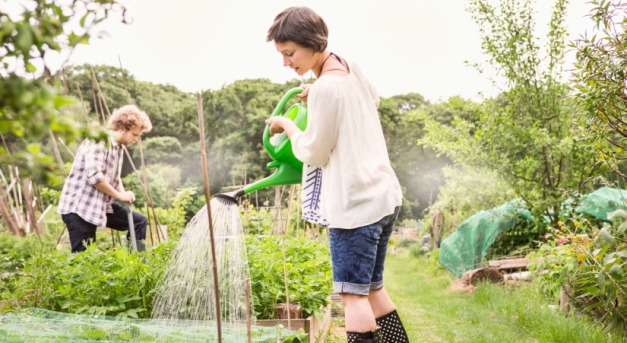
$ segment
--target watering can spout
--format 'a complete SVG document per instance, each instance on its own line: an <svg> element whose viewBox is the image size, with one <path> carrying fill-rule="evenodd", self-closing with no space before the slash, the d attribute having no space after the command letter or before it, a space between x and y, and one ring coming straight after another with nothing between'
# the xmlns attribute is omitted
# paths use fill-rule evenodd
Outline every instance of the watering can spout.
<svg viewBox="0 0 627 343"><path fill-rule="evenodd" d="M274 186L300 183L302 178L302 169L300 170L293 167L288 164L277 161L272 161L266 166L270 169L276 168L276 171L271 175L263 179L257 181L237 190L229 192L216 194L215 197L224 202L237 203L240 197L258 190Z"/></svg>
<svg viewBox="0 0 627 343"><path fill-rule="evenodd" d="M216 198L223 203L228 204L232 203L237 204L238 200L238 198L244 195L244 190L243 188L231 192L221 193L215 195Z"/></svg>

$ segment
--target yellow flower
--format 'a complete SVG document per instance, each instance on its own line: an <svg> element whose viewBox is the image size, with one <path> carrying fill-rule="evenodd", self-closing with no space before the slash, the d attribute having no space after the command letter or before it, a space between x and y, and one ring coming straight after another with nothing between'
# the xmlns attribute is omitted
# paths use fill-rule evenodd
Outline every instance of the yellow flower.
<svg viewBox="0 0 627 343"><path fill-rule="evenodd" d="M574 251L573 247L572 249L571 247L569 250L569 253L573 253Z"/></svg>
<svg viewBox="0 0 627 343"><path fill-rule="evenodd" d="M600 257L597 255L595 255L595 260L598 261L599 261Z"/></svg>
<svg viewBox="0 0 627 343"><path fill-rule="evenodd" d="M582 263L584 258L584 254L583 253L579 253L581 254L578 254L577 259L579 263Z"/></svg>
<svg viewBox="0 0 627 343"><path fill-rule="evenodd" d="M575 227L578 227L580 224L580 222L576 221L573 223Z"/></svg>
<svg viewBox="0 0 627 343"><path fill-rule="evenodd" d="M558 225L561 226L562 226L563 222L560 220L559 222L558 220Z"/></svg>
<svg viewBox="0 0 627 343"><path fill-rule="evenodd" d="M616 149L617 154L618 153L620 153L624 150L623 149L619 147L619 148Z"/></svg>
<svg viewBox="0 0 627 343"><path fill-rule="evenodd" d="M566 229L566 227L562 225L560 228L561 231L565 231Z"/></svg>

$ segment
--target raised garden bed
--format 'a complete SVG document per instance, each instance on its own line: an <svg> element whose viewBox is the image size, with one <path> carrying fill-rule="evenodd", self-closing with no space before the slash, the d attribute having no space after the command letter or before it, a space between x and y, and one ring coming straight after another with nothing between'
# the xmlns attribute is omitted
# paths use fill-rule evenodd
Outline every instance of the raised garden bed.
<svg viewBox="0 0 627 343"><path fill-rule="evenodd" d="M331 317L331 310L330 306L323 308L323 313L318 319L312 315L307 318L290 319L288 328L288 319L279 319L257 320L254 325L263 326L275 326L280 325L295 331L302 329L308 334L308 342L313 343L323 343L330 327Z"/></svg>

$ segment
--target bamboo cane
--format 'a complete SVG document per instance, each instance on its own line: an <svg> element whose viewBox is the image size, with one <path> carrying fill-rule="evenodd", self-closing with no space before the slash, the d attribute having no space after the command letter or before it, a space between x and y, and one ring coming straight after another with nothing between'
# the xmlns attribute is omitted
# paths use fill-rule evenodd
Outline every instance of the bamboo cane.
<svg viewBox="0 0 627 343"><path fill-rule="evenodd" d="M119 63L123 76L123 78L122 78L126 94L127 104L130 104L130 97L127 85L126 76L126 74L123 69L121 59L119 54L118 57Z"/></svg>
<svg viewBox="0 0 627 343"><path fill-rule="evenodd" d="M60 141L62 146L64 146L64 147L72 157L73 158L75 157L75 153L74 151L70 149L70 147L66 145L66 144L63 140L63 139L59 137L59 141Z"/></svg>
<svg viewBox="0 0 627 343"><path fill-rule="evenodd" d="M63 82L64 92L67 96L69 92L68 87L66 82L66 78L64 70L64 68L61 68L62 84Z"/></svg>
<svg viewBox="0 0 627 343"><path fill-rule="evenodd" d="M91 71L92 93L92 98L94 103L94 107L96 114L97 117L99 121L102 120L102 125L106 124L106 119L105 121L103 110L102 112L101 105L99 99L97 95L95 84L96 80L95 74L92 68Z"/></svg>
<svg viewBox="0 0 627 343"><path fill-rule="evenodd" d="M59 165L59 169L63 178L65 180L67 176L66 176L64 167L64 163L60 154L56 140L55 136L52 130L49 130L49 136L52 146L55 157L57 160L57 164Z"/></svg>
<svg viewBox="0 0 627 343"><path fill-rule="evenodd" d="M44 211L42 213L37 221L39 223L40 223L49 211L53 206L54 205L48 205Z"/></svg>
<svg viewBox="0 0 627 343"><path fill-rule="evenodd" d="M154 204L151 196L149 190L147 182L145 183L138 171L127 149L124 148L127 158L135 174L139 179L142 186L142 190L143 190L146 197L147 202L152 210L152 215L154 220L156 224L159 242L161 238L165 242L165 236L162 231L160 223L154 209ZM151 211L148 211L147 216L148 218L151 214ZM161 234L161 236L158 235Z"/></svg>
<svg viewBox="0 0 627 343"><path fill-rule="evenodd" d="M107 121L105 117L104 104L103 105L104 97L102 95L97 79L97 78L93 69L91 69L92 81L92 94L94 97L95 104L97 105L96 108L100 107L100 111L97 110L96 112L101 114L100 115L103 125L106 125ZM108 113L108 109L107 107L107 111Z"/></svg>
<svg viewBox="0 0 627 343"><path fill-rule="evenodd" d="M3 134L1 133L0 132L0 137L3 143L3 145L6 151L10 158L12 155L12 154L7 144Z"/></svg>
<svg viewBox="0 0 627 343"><path fill-rule="evenodd" d="M147 175L146 168L144 162L142 144L142 142L141 137L138 141L138 150L140 155L141 171L142 169L143 180L146 185L146 192L148 196L147 198L150 198L150 202L152 202L152 198L149 191ZM154 244L153 239L152 230L150 230L150 220L148 220L148 226L150 235L151 243ZM160 238L158 236L159 242L161 242Z"/></svg>
<svg viewBox="0 0 627 343"><path fill-rule="evenodd" d="M24 228L25 223L25 219L23 215L22 197L22 193L19 176L19 170L16 168L14 173L13 166L9 166L9 170L10 176L13 184L14 181L16 185L13 189L13 201L9 203L14 216L15 216L17 223L20 228Z"/></svg>
<svg viewBox="0 0 627 343"><path fill-rule="evenodd" d="M289 230L289 226L291 213L293 199L294 193L295 185L291 185L290 188L288 198L288 209L286 222L285 229L285 231L286 236Z"/></svg>
<svg viewBox="0 0 627 343"><path fill-rule="evenodd" d="M248 343L252 343L251 326L251 314L250 293L250 285L249 278L246 278L245 281L246 303L246 312L247 334L247 339Z"/></svg>
<svg viewBox="0 0 627 343"><path fill-rule="evenodd" d="M83 97L82 93L79 86L78 82L75 83L75 84L81 103L83 111L83 116L85 123L85 124L89 123L88 114Z"/></svg>
<svg viewBox="0 0 627 343"><path fill-rule="evenodd" d="M288 326L287 324L288 329L291 329L291 313L290 309L289 290L289 282L287 273L286 250L285 241L286 231L284 231L282 235L282 254L283 262L284 280L286 300Z"/></svg>
<svg viewBox="0 0 627 343"><path fill-rule="evenodd" d="M42 239L40 230L37 219L35 215L34 210L32 204L31 192L32 184L29 179L23 179L23 184L24 200L28 217L30 222L30 225L37 235L43 249L44 244Z"/></svg>
<svg viewBox="0 0 627 343"><path fill-rule="evenodd" d="M210 203L211 197L206 150L205 143L204 120L202 101L202 97L200 92L196 92L198 114L199 130L201 153L201 157L204 181L204 187L209 225L212 255L212 264L215 292L216 318L218 338L218 343L222 343L221 328L221 314L220 309L218 275L216 262L217 262L215 251L214 234L212 216Z"/></svg>
<svg viewBox="0 0 627 343"><path fill-rule="evenodd" d="M297 205L296 222L296 228L295 237L298 237L301 220L302 215L301 214L301 209L302 211L300 204L302 204L302 193L301 188L297 188L297 201L298 207Z"/></svg>
<svg viewBox="0 0 627 343"><path fill-rule="evenodd" d="M20 234L18 227L14 220L14 219L11 215L8 205L5 199L4 187L0 187L0 213L11 233L16 236Z"/></svg>

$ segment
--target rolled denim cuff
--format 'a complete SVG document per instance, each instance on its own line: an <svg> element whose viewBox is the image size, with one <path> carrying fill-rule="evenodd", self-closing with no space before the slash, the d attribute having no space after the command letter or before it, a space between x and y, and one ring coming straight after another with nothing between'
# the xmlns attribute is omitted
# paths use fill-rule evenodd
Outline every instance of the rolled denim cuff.
<svg viewBox="0 0 627 343"><path fill-rule="evenodd" d="M359 295L363 295L367 296L371 287L369 284L357 284L345 282L333 282L333 293L342 293Z"/></svg>
<svg viewBox="0 0 627 343"><path fill-rule="evenodd" d="M378 290L383 288L383 280L376 282L372 282L370 285L370 290Z"/></svg>

